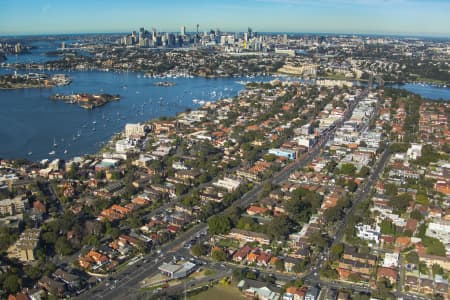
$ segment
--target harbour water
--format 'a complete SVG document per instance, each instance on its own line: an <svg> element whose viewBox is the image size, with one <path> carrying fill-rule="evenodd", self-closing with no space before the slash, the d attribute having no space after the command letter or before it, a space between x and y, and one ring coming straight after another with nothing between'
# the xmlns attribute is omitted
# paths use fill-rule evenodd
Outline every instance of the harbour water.
<svg viewBox="0 0 450 300"><path fill-rule="evenodd" d="M241 81L265 81L271 78L237 78L215 79L193 78L179 78L163 79L175 82L176 86L166 87L153 85L162 79L146 78L139 73L132 72L124 73L92 71L93 72L73 72L67 73L72 79L72 85L47 89L32 89L0 90L0 139L2 147L0 147L0 158L27 158L35 160L54 157L67 158L88 153L93 153L101 148L102 144L107 141L116 133L122 131L126 123L136 123L163 116L173 116L189 108L201 107L201 101L214 101L222 98L236 96L244 87ZM97 93L120 94L120 101L108 103L104 106L91 110L86 110L74 104L51 100L50 96L55 93L67 94L84 93ZM3 69L0 73L7 73L12 71ZM55 155L49 155L50 151L55 151ZM53 147L54 141L57 146Z"/></svg>
<svg viewBox="0 0 450 300"><path fill-rule="evenodd" d="M407 90L407 91L418 94L425 98L429 99L436 100L450 101L450 87L443 87L426 84L420 84L408 83L406 84L400 84L390 85L393 87Z"/></svg>

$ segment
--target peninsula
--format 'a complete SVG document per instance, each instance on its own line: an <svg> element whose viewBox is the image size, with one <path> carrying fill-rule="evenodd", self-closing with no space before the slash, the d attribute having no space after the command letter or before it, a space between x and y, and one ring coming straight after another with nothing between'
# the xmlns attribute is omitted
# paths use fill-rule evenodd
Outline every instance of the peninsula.
<svg viewBox="0 0 450 300"><path fill-rule="evenodd" d="M37 73L20 74L14 73L15 74L0 75L0 89L11 89L34 88L50 88L56 86L63 86L71 84L71 79L67 75L63 74L57 74L53 75Z"/></svg>

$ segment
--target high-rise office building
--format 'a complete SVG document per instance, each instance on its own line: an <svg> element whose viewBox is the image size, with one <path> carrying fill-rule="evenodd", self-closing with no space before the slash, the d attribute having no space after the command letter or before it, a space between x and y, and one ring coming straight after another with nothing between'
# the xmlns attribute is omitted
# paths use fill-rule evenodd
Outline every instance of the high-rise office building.
<svg viewBox="0 0 450 300"><path fill-rule="evenodd" d="M185 36L186 34L186 27L185 26L181 26L180 30L180 34L181 36Z"/></svg>
<svg viewBox="0 0 450 300"><path fill-rule="evenodd" d="M142 26L139 31L139 44L140 46L143 42L145 34L145 30Z"/></svg>
<svg viewBox="0 0 450 300"><path fill-rule="evenodd" d="M176 46L176 43L175 34L171 33L167 35L167 46L171 48Z"/></svg>
<svg viewBox="0 0 450 300"><path fill-rule="evenodd" d="M157 40L157 32L156 28L152 28L152 38L153 42L156 42Z"/></svg>

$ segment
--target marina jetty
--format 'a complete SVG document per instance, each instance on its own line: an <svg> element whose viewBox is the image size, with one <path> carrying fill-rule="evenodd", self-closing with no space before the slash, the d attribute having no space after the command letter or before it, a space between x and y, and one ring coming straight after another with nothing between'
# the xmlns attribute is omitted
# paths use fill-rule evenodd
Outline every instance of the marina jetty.
<svg viewBox="0 0 450 300"><path fill-rule="evenodd" d="M61 100L73 104L79 104L80 107L87 109L91 109L102 106L112 101L116 101L120 100L120 95L101 94L97 94L79 93L67 95L57 93L51 96L50 95L50 99L55 100Z"/></svg>
<svg viewBox="0 0 450 300"><path fill-rule="evenodd" d="M34 88L50 88L56 86L61 86L70 85L71 81L70 77L64 74L56 74L52 75L40 73L35 73L19 74L15 72L14 74L8 74L0 76L0 89L11 89Z"/></svg>
<svg viewBox="0 0 450 300"><path fill-rule="evenodd" d="M169 81L163 81L159 82L156 82L152 85L157 86L161 86L166 87L175 86L176 84L175 82Z"/></svg>

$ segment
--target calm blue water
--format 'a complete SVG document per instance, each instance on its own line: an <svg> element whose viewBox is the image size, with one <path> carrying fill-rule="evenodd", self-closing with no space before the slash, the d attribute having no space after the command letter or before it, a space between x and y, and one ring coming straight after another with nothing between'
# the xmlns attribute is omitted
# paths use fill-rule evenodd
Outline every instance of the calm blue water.
<svg viewBox="0 0 450 300"><path fill-rule="evenodd" d="M55 60L59 60L61 58L57 56L48 56L44 54L48 52L53 51L62 46L61 45L63 41L68 45L77 42L77 40L59 40L55 41L53 40L47 41L41 40L43 41L34 41L27 44L27 45L36 47L28 53L19 55L8 55L5 63L9 64L22 63L43 63L49 61Z"/></svg>
<svg viewBox="0 0 450 300"><path fill-rule="evenodd" d="M389 85L393 87L404 89L409 91L420 95L425 98L436 100L439 100L450 101L450 88L446 88L433 86L429 85L421 85L409 83L407 84L397 85Z"/></svg>
<svg viewBox="0 0 450 300"><path fill-rule="evenodd" d="M50 157L48 152L56 150L55 157L67 158L88 153L93 153L101 148L101 143L107 141L116 133L122 131L126 123L141 122L162 116L173 116L189 108L195 108L201 105L193 103L193 99L212 101L225 97L236 96L238 92L245 87L237 81L248 81L256 79L240 78L218 79L188 78L178 78L172 80L178 85L171 87L159 87L151 84L160 80L141 77L139 73L94 72L74 72L68 73L74 81L69 86L45 89L0 90L0 139L2 147L0 147L0 157L7 158L27 157L36 160ZM48 97L55 93L63 93L68 94L74 92L121 94L121 100L92 110L85 110L76 105L52 100ZM52 145L54 138L58 146L55 150ZM259 81L265 81L270 78L255 78ZM1 69L0 73L6 73L11 71ZM64 155L63 150L69 151ZM31 156L26 155L31 151Z"/></svg>

